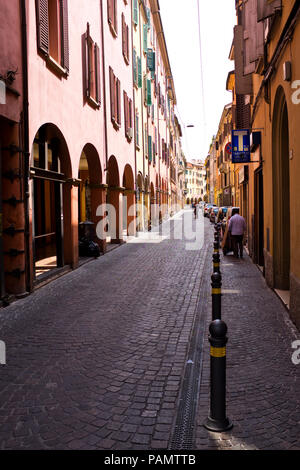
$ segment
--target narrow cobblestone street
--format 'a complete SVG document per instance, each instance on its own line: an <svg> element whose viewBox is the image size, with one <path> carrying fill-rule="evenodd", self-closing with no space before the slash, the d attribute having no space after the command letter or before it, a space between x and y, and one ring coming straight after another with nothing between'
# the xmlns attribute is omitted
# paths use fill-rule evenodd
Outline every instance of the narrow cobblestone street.
<svg viewBox="0 0 300 470"><path fill-rule="evenodd" d="M191 352L199 354L198 361L199 373L194 384L198 406L190 415L193 447L199 449L222 448L299 448L299 377L300 367L291 362L291 342L297 338L296 331L288 320L286 310L273 292L267 288L261 274L248 258L242 260L222 259L224 320L228 323L228 414L234 423L233 431L222 435L209 433L201 426L209 408L209 352L207 334L211 313L210 285L213 226L205 219L205 241L202 249L188 251L185 240L162 239L152 243L128 243L35 291L32 295L0 310L0 339L6 342L8 364L0 367L0 449L91 449L146 450L171 448L178 429L178 413L185 400L183 384ZM197 339L199 350L191 348L193 338ZM181 217L175 217L175 228L182 224ZM198 230L202 222L202 218L196 221Z"/></svg>

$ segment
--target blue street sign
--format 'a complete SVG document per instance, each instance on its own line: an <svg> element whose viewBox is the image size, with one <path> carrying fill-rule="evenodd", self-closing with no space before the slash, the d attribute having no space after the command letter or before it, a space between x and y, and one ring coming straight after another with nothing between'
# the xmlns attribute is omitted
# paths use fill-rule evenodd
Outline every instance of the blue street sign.
<svg viewBox="0 0 300 470"><path fill-rule="evenodd" d="M250 129L240 129L238 130L232 130L232 163L247 163L251 161L250 150Z"/></svg>

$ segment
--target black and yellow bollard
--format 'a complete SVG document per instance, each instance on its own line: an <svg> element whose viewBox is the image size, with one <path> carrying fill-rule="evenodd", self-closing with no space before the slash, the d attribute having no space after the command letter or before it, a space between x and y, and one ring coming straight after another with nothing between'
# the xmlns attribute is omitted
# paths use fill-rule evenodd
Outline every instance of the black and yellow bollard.
<svg viewBox="0 0 300 470"><path fill-rule="evenodd" d="M219 240L215 240L214 243L214 253L219 253L219 251L220 245Z"/></svg>
<svg viewBox="0 0 300 470"><path fill-rule="evenodd" d="M232 428L233 424L226 416L226 344L228 340L227 335L227 326L222 320L218 319L211 322L209 329L210 334L209 338L210 346L210 413L203 426L210 431L219 432L227 431Z"/></svg>
<svg viewBox="0 0 300 470"><path fill-rule="evenodd" d="M220 257L219 253L213 253L213 272L217 272L220 273Z"/></svg>
<svg viewBox="0 0 300 470"><path fill-rule="evenodd" d="M211 275L212 299L212 320L221 319L221 292L222 280L221 273L219 272L215 272Z"/></svg>

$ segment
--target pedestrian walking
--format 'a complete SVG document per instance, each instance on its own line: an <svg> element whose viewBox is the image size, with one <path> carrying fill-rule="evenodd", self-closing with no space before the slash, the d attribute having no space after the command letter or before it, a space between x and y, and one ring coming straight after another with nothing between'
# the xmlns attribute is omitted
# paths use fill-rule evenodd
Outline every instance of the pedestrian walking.
<svg viewBox="0 0 300 470"><path fill-rule="evenodd" d="M233 246L234 256L238 258L240 254L240 258L243 258L243 241L244 235L246 231L246 223L244 218L237 211L230 219L228 229L231 235L231 237L233 241Z"/></svg>
<svg viewBox="0 0 300 470"><path fill-rule="evenodd" d="M197 218L198 206L198 205L196 202L194 206L194 210L195 220Z"/></svg>

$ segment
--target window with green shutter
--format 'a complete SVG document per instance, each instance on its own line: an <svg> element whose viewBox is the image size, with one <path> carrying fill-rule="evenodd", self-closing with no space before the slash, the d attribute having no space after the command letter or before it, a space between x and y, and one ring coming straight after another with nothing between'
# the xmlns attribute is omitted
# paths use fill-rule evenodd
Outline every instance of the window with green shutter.
<svg viewBox="0 0 300 470"><path fill-rule="evenodd" d="M152 155L153 151L152 146L152 137L150 136L148 136L148 154L149 162L152 162Z"/></svg>
<svg viewBox="0 0 300 470"><path fill-rule="evenodd" d="M137 67L137 57L136 50L134 47L133 52L133 73L134 83L137 87L138 78Z"/></svg>
<svg viewBox="0 0 300 470"><path fill-rule="evenodd" d="M143 49L144 53L147 53L148 45L148 26L149 25L145 24L143 26Z"/></svg>
<svg viewBox="0 0 300 470"><path fill-rule="evenodd" d="M146 7L147 18L148 22L147 24L147 28L150 29L151 21L150 12L150 8Z"/></svg>
<svg viewBox="0 0 300 470"><path fill-rule="evenodd" d="M152 72L155 72L155 52L150 48L148 48L147 51L147 65L148 69Z"/></svg>
<svg viewBox="0 0 300 470"><path fill-rule="evenodd" d="M137 57L138 76L138 87L141 88L142 88L142 66L141 57Z"/></svg>
<svg viewBox="0 0 300 470"><path fill-rule="evenodd" d="M151 80L147 79L147 106L151 106L152 105L151 88Z"/></svg>
<svg viewBox="0 0 300 470"><path fill-rule="evenodd" d="M138 25L138 0L133 0L133 21L135 25Z"/></svg>

